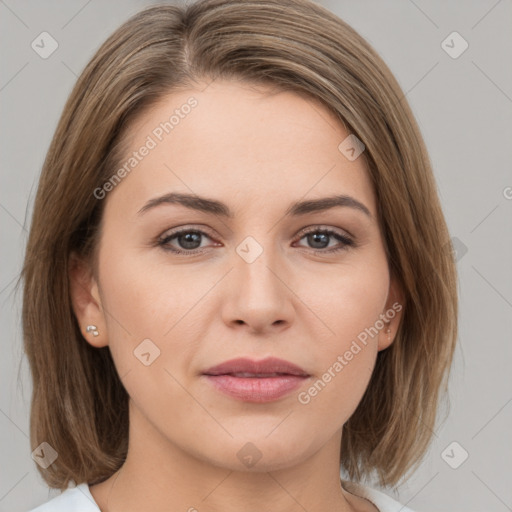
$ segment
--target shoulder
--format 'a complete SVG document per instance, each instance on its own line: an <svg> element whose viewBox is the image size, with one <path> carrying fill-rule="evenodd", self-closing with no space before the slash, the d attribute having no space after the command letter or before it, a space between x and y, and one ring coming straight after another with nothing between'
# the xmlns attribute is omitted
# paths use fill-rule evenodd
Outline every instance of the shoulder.
<svg viewBox="0 0 512 512"><path fill-rule="evenodd" d="M366 499L373 503L378 508L379 512L414 512L414 511L398 502L383 492L357 482L354 482L346 480L342 480L342 487L349 492Z"/></svg>
<svg viewBox="0 0 512 512"><path fill-rule="evenodd" d="M94 500L89 490L88 484L83 483L75 487L68 488L59 495L51 499L45 503L33 509L27 512L101 512L98 506Z"/></svg>

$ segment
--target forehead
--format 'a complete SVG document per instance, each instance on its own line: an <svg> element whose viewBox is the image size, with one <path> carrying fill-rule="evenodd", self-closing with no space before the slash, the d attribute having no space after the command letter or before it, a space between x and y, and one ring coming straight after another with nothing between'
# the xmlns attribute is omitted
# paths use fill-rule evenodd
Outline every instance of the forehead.
<svg viewBox="0 0 512 512"><path fill-rule="evenodd" d="M351 161L339 150L339 145L350 135L328 109L315 100L294 92L272 90L260 85L256 86L238 82L215 81L202 87L170 93L141 115L129 129L126 140L128 149L124 159L118 166L127 169L121 182L109 195L109 203L128 199L134 209L155 195L176 191L236 200L241 207L252 205L256 208L278 201L284 206L301 198L312 199L336 193L357 196L374 215L375 209L373 192L363 156Z"/></svg>

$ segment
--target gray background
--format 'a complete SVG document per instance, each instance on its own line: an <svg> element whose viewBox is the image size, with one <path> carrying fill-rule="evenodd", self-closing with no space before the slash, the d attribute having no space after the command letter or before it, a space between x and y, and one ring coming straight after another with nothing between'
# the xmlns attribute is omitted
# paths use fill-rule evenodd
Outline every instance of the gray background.
<svg viewBox="0 0 512 512"><path fill-rule="evenodd" d="M419 470L392 495L416 511L484 512L512 510L512 387L510 372L512 348L512 40L512 4L511 0L458 2L408 0L378 1L342 1L326 0L319 2L344 19L374 46L397 77L417 118L431 156L440 196L452 237L457 237L460 289L460 334L450 386L451 409L448 418L435 429L433 443ZM31 392L27 361L23 355L20 322L21 303L13 288L21 266L37 181L46 151L66 99L80 71L106 37L129 16L152 2L138 0L122 1L74 0L65 2L0 0L0 31L2 59L0 82L1 122L1 184L0 199L1 247L0 308L2 335L0 422L0 511L25 511L56 494L46 488L31 458L28 430L29 401ZM43 30L49 32L58 43L58 48L48 59L42 59L30 45ZM446 54L441 42L455 30L468 42L469 48L456 59ZM455 51L462 47L447 40ZM464 450L470 455L462 464Z"/></svg>

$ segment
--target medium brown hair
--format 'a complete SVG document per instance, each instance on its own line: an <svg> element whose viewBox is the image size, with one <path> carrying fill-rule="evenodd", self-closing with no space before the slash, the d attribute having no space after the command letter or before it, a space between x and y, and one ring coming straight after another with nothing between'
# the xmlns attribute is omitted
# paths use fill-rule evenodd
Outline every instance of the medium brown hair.
<svg viewBox="0 0 512 512"><path fill-rule="evenodd" d="M95 484L107 479L124 463L128 444L128 396L117 374L108 347L94 348L83 337L72 308L69 279L70 255L76 251L96 268L95 251L104 201L97 200L93 192L110 178L122 160L126 131L140 114L171 92L217 79L240 80L306 95L324 104L347 130L365 144L364 156L375 193L390 272L399 283L404 295L402 319L393 344L378 353L375 369L361 403L343 427L340 463L351 479L360 480L377 473L380 485L395 485L407 472L416 469L427 450L436 423L439 400L446 387L457 336L458 301L456 268L449 236L425 144L401 88L380 56L356 31L325 8L306 0L208 0L181 7L162 5L148 8L131 17L105 41L81 74L65 106L42 168L24 264L23 333L33 384L30 424L32 450L45 440L58 452L58 458L45 470L38 468L48 485L64 490L70 482Z"/></svg>

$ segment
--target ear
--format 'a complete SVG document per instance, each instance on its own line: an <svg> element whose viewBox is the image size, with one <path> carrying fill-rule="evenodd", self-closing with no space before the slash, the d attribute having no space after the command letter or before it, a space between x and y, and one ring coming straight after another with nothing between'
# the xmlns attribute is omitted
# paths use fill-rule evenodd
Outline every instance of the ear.
<svg viewBox="0 0 512 512"><path fill-rule="evenodd" d="M70 294L73 308L84 339L94 347L99 348L108 345L108 341L106 329L106 324L97 282L96 282L89 264L73 252L70 256L69 265Z"/></svg>
<svg viewBox="0 0 512 512"><path fill-rule="evenodd" d="M401 321L403 309L405 307L403 291L400 286L397 279L392 276L390 283L389 292L384 311L382 313L381 318L384 323L384 327L380 330L378 340L378 351L384 350L392 344Z"/></svg>

